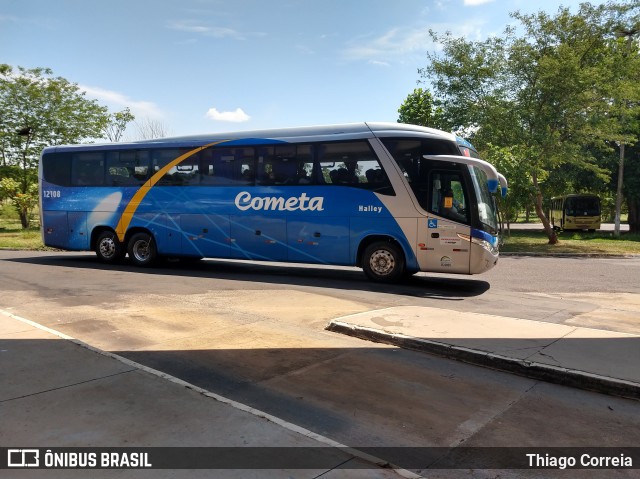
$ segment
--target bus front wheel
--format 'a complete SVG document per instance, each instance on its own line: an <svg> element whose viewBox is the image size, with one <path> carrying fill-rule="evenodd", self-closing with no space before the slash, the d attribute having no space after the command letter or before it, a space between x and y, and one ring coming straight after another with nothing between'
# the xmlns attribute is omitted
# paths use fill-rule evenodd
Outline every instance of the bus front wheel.
<svg viewBox="0 0 640 479"><path fill-rule="evenodd" d="M140 232L133 235L130 239L128 245L128 253L131 260L135 265L144 267L151 266L155 261L157 257L157 251L153 237L149 234L144 232Z"/></svg>
<svg viewBox="0 0 640 479"><path fill-rule="evenodd" d="M402 276L404 272L405 266L404 256L401 249L394 243L381 241L370 244L364 251L362 261L362 266L365 273L369 279L381 282L391 282L399 280Z"/></svg>
<svg viewBox="0 0 640 479"><path fill-rule="evenodd" d="M122 244L118 239L117 235L112 231L104 231L98 235L95 245L95 251L99 260L105 263L115 263L120 261L125 257L126 252Z"/></svg>

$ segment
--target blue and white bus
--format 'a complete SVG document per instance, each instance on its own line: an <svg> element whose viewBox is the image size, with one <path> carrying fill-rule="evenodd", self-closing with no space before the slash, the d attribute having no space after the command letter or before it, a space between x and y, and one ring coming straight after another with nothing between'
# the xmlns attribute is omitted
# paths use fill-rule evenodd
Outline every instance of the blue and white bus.
<svg viewBox="0 0 640 479"><path fill-rule="evenodd" d="M363 123L182 137L128 143L57 146L44 149L39 166L41 224L44 245L67 250L93 250L103 263L119 262L128 254L133 265L150 266L159 258L218 258L360 266L370 279L389 282L419 271L471 274L482 273L495 265L498 258L498 225L493 194L501 187L506 194L506 180L490 164L479 159L474 147L459 137L434 129L394 123Z"/></svg>

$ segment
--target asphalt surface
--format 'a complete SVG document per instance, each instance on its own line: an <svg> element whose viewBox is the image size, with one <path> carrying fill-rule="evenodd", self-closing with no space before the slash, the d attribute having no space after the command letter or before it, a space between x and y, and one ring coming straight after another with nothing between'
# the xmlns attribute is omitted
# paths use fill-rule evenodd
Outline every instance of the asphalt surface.
<svg viewBox="0 0 640 479"><path fill-rule="evenodd" d="M516 353L516 360L542 356L561 345L591 344L589 351L607 351L595 345L610 343L606 333L634 336L638 333L639 260L608 259L503 258L490 274L474 278L421 275L397 286L372 285L356 270L213 261L142 271L126 265L108 269L96 263L92 255L0 252L0 306L6 313L27 318L123 359L130 370L65 382L60 362L28 352L48 349L39 341L32 344L10 332L2 337L4 351L24 351L16 359L23 367L18 378L35 377L23 384L37 387L0 402L10 419L0 431L0 444L9 445L18 436L23 444L61 445L106 444L161 445L181 437L167 431L182 424L206 424L207 440L194 436L202 444L236 443L233 429L218 428L216 421L169 414L170 427L153 434L155 423L117 420L131 402L154 418L167 415L165 410L156 411L154 403L164 398L161 386L153 386L151 395L139 390L122 402L122 389L100 386L101 404L113 403L113 409L99 413L101 422L86 404L78 408L57 400L31 423L27 420L38 399L48 404L55 393L68 392L67 402L79 389L139 372L140 367L158 371L193 385L187 390L209 392L319 436L350 446L552 446L638 446L639 402L560 386L543 381L324 331L330 320L345 320L359 315L398 326L400 314L411 329L407 307L443 315L439 324L420 322L416 337L438 343L444 336L442 325L449 321L454 346L472 349L469 340L489 340L494 354ZM482 320L515 321L530 328L565 328L565 335L533 335L535 349L525 354L517 331L481 338L469 334L478 314ZM595 341L571 341L566 335L585 330L601 332ZM0 384L21 383L14 373L2 368ZM512 472L499 477L553 477L547 473ZM91 360L67 362L64 370L72 373ZM460 471L438 471L439 477L460 477ZM633 347L625 364L633 372ZM284 444L275 434L272 444ZM611 340L613 352L621 341ZM634 477L627 470L619 477ZM213 399L199 392L205 402ZM85 392L95 399L97 391Z"/></svg>

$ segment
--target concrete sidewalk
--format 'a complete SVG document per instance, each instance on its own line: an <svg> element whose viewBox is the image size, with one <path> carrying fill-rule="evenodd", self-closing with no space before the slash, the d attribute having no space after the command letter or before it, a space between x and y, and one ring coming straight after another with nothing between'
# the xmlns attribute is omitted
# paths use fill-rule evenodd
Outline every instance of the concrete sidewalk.
<svg viewBox="0 0 640 479"><path fill-rule="evenodd" d="M96 350L79 341L5 312L0 312L0 448L117 447L137 448L154 447L287 447L326 448L327 453L311 450L334 462L324 469L252 469L249 463L244 470L215 469L215 477L234 477L313 478L320 475L324 478L379 478L418 477L406 471L383 469L376 465L376 459L333 447L344 447L336 442L262 412L216 395L118 356ZM87 470L26 470L0 469L1 477L45 477L49 478L90 477L148 478L181 477L198 478L212 477L212 470L93 470L88 474Z"/></svg>
<svg viewBox="0 0 640 479"><path fill-rule="evenodd" d="M439 355L551 382L631 398L640 398L640 336L631 334L483 314L423 307L403 306L356 314L333 320L327 329L361 338Z"/></svg>

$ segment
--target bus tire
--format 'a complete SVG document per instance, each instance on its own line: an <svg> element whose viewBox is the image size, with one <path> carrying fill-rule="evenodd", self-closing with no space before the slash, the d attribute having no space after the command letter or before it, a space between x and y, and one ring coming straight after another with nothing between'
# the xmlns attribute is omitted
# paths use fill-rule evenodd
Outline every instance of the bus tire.
<svg viewBox="0 0 640 479"><path fill-rule="evenodd" d="M95 245L95 251L99 260L104 263L116 263L122 260L126 253L125 249L115 233L109 229L100 233L97 238Z"/></svg>
<svg viewBox="0 0 640 479"><path fill-rule="evenodd" d="M405 268L405 261L403 253L399 246L391 242L377 241L366 247L364 251L361 264L365 273L369 279L379 282L392 282L397 281L403 276Z"/></svg>
<svg viewBox="0 0 640 479"><path fill-rule="evenodd" d="M128 244L128 252L130 259L135 266L146 267L153 265L157 258L157 250L153 236L145 232L139 232L130 237Z"/></svg>

